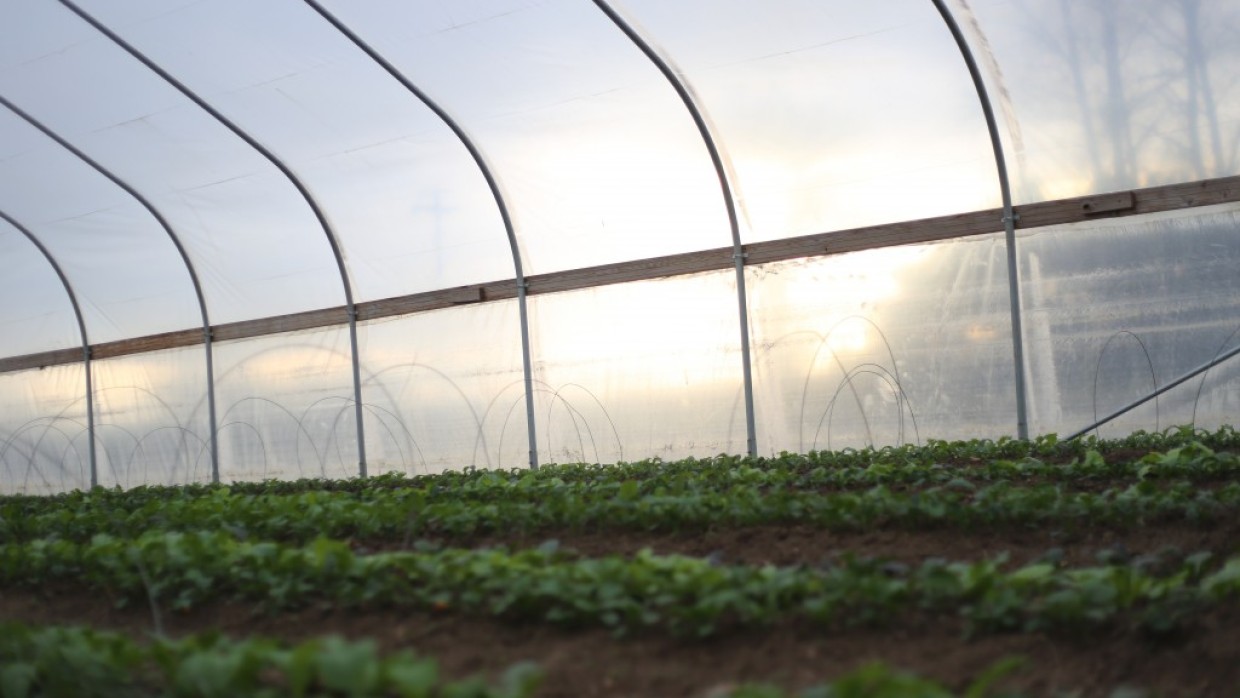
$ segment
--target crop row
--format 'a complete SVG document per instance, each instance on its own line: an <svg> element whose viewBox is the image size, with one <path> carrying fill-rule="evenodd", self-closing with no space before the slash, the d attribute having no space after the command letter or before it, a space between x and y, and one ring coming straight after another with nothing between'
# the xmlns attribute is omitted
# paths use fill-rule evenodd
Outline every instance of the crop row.
<svg viewBox="0 0 1240 698"><path fill-rule="evenodd" d="M1214 434L1200 433L1201 441L1172 435L1147 439L1165 448L1145 450L1149 456L1107 460L1101 453L1120 451L1119 445L1143 437L1140 433L1120 442L1090 442L1099 448L1075 448L1063 453L1046 444L1049 436L1036 441L933 442L927 447L889 447L877 450L783 454L775 458L726 456L665 462L657 459L611 465L549 465L537 470L465 470L410 477L397 473L344 480L310 480L234 483L226 487L236 494L295 494L314 491L352 492L364 496L387 489L422 490L429 498L480 501L517 497L534 498L566 489L596 491L604 495L632 482L643 493L670 493L725 490L736 485L813 490L903 485L920 486L944 485L957 480L980 483L1034 480L1070 484L1079 481L1101 482L1161 479L1216 480L1240 475L1240 458L1229 452L1217 452L1211 447L1240 447L1240 436L1228 427ZM186 485L182 486L144 486L125 491L98 488L52 496L11 495L0 497L0 509L30 513L97 502L117 508L130 509L170 498L208 496L225 485Z"/></svg>
<svg viewBox="0 0 1240 698"><path fill-rule="evenodd" d="M76 627L30 627L15 623L0 624L0 694L6 697L158 695L200 698L244 696L399 696L403 698L525 698L533 694L541 678L539 671L530 664L513 665L495 685L478 678L452 681L441 679L436 661L406 651L386 656L379 655L372 641L350 642L333 635L287 647L263 638L228 639L213 633L172 640L158 637L142 645L122 635Z"/></svg>
<svg viewBox="0 0 1240 698"><path fill-rule="evenodd" d="M981 698L990 694L991 687L1022 666L1025 661L1019 657L1009 657L994 663L959 693L954 692L935 681L893 669L880 662L870 663L844 675L829 684L811 687L794 694L770 685L752 685L742 686L727 694L726 698L950 698L959 695L968 698ZM1019 693L1003 692L1010 698L1018 698Z"/></svg>
<svg viewBox="0 0 1240 698"><path fill-rule="evenodd" d="M1089 451L1082 459L1066 464L1048 464L1035 459L993 461L969 466L912 463L806 468L791 457L754 465L743 459L689 459L672 463L650 462L612 466L550 466L537 471L483 471L464 478L457 472L431 477L407 478L395 474L340 482L366 484L364 489L335 488L332 481L303 481L305 488L289 488L277 481L223 486L143 487L127 491L100 489L47 498L21 497L0 498L0 519L8 521L63 512L109 511L114 514L158 509L176 501L196 500L230 494L258 497L294 497L313 493L323 499L370 501L391 498L393 490L421 503L472 502L538 502L567 495L590 500L651 495L658 496L729 492L733 490L758 488L768 492L852 491L881 486L908 489L943 487L968 490L991 484L1055 484L1065 490L1080 485L1092 490L1107 485L1120 487L1145 482L1163 483L1217 481L1240 476L1240 458L1230 453L1216 453L1198 444L1162 453L1150 453L1138 461L1107 463L1097 451Z"/></svg>
<svg viewBox="0 0 1240 698"><path fill-rule="evenodd" d="M203 634L174 640L158 637L141 644L121 634L76 627L31 627L16 623L0 624L0 695L10 698L37 696L72 696L76 698L107 698L120 695L163 695L178 698L228 698L276 696L324 696L426 698L526 698L534 693L542 678L537 666L526 662L512 666L492 685L479 678L452 681L441 679L436 661L404 652L382 656L371 641L351 642L332 635L288 647L266 638L231 640L217 634ZM790 693L769 685L744 685L726 692L711 692L720 698L904 698L913 694L924 698L950 698L957 695L937 682L893 669L881 663L871 663L836 678L833 682ZM1018 657L999 661L974 680L962 695L983 696L989 687L1022 664Z"/></svg>
<svg viewBox="0 0 1240 698"><path fill-rule="evenodd" d="M215 600L242 599L280 608L323 602L338 605L382 605L438 611L456 610L526 621L605 626L620 630L659 626L677 633L707 635L722 625L762 625L794 617L832 624L883 623L910 611L960 615L976 631L1085 627L1126 618L1145 631L1166 632L1204 607L1240 593L1240 557L1212 566L1209 552L1188 557L1174 574L1158 576L1129 565L1066 569L1042 562L1004 573L999 559L957 564L934 559L913 567L849 557L814 569L720 565L705 559L639 553L634 557L580 558L547 548L520 551L452 549L358 555L345 543L321 538L306 547L238 541L225 532L185 534L150 533L129 541L99 535L88 543L48 540L0 546L0 586L40 589L49 584L82 584L129 602L149 603L156 618L162 609L186 609Z"/></svg>
<svg viewBox="0 0 1240 698"><path fill-rule="evenodd" d="M565 489L530 502L518 497L491 502L437 501L423 490L383 490L362 498L343 492L313 492L285 495L238 495L221 488L204 497L152 501L130 511L110 507L107 500L84 501L78 508L60 507L37 514L16 508L0 510L0 540L19 541L51 536L83 542L98 533L131 538L153 528L175 531L222 530L238 537L306 541L321 535L370 541L411 541L424 536L463 536L495 532L526 533L550 530L675 530L725 526L801 523L838 531L879 527L933 527L970 530L978 527L1052 525L1066 529L1084 525L1133 526L1149 522L1183 521L1204 524L1234 515L1240 505L1240 482L1208 490L1183 481L1164 488L1145 480L1126 489L1071 493L1052 485L1017 487L1001 483L977 489L968 482L920 491L898 492L879 487L859 492L767 491L762 487L737 485L727 491L660 495L644 494L633 484L605 493Z"/></svg>

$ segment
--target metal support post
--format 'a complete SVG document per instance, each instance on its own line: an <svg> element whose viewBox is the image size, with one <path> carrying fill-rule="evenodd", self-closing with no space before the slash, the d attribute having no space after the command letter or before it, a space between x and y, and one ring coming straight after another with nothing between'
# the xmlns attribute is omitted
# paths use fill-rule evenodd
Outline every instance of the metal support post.
<svg viewBox="0 0 1240 698"><path fill-rule="evenodd" d="M721 188L730 228L736 272L743 389L747 432L747 454L752 457L757 456L756 424L753 392L746 285L744 266L745 253L740 238L738 218L729 180L722 156L701 109L695 101L684 77L673 70L666 60L617 12L604 0L594 0L595 4L635 45L658 69L678 95L693 119L709 153Z"/></svg>
<svg viewBox="0 0 1240 698"><path fill-rule="evenodd" d="M1018 217L1013 208L1010 185L1002 144L993 108L986 89L983 77L961 28L946 5L945 0L932 0L951 33L966 64L981 104L994 155L1002 200L1009 289L1010 314L1014 364L1014 382L1016 402L1017 436L1021 439L1029 439L1027 405L1027 394L1019 272L1015 234L1015 225Z"/></svg>

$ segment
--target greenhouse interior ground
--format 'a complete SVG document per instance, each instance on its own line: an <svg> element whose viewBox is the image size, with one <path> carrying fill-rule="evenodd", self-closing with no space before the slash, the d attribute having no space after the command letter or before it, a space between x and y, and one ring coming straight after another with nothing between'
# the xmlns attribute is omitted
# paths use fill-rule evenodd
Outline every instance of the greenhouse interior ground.
<svg viewBox="0 0 1240 698"><path fill-rule="evenodd" d="M1162 695L1217 695L1240 678L1223 659L1240 655L1238 558L1232 426L1240 414L1240 135L1240 3L1235 0L412 0L6 0L0 9L0 506L39 507L94 491L122 509L155 492L241 497L247 489L399 474L380 483L438 482L514 488L572 479L591 463L641 468L788 466L901 453L1008 474L1011 458L1036 488L1068 476L1038 467L1133 469L1130 497L1150 496L1149 469L1187 477L1156 532L1089 522L1063 542L1060 529L935 543L883 514L823 542L814 503L753 530L706 526L692 541L657 524L479 524L465 533L432 527L434 545L509 546L560 564L557 546L659 566L664 552L716 563L802 565L801 546L888 555L900 566L1002 554L993 575L1021 562L1069 587L1084 578L1058 566L1180 549L1184 583L1223 604L1174 672L1127 634L1110 674L1092 679L1093 648L1059 679L1021 684L1047 696L1069 684L1105 696L1131 669ZM765 676L744 668L779 661L785 688L843 675L890 637L845 635L839 647L813 634L813 656L844 652L825 675L794 664L805 630L750 646L733 636L668 654L701 670L674 680L659 645L614 645L603 635L569 641L549 630L438 617L450 593L417 612L475 649L473 655L437 635L449 672L492 671L527 639L553 668L550 695L684 695ZM127 610L87 610L92 592L70 586L68 606L5 589L0 616L48 623L84 618L122 629L166 625L139 555L144 596ZM959 691L999 655L973 648L956 675L927 659L942 640L916 623L906 663ZM403 533L334 535L360 560L424 554L411 522ZM659 665L635 683L602 674L555 682L591 648L619 663ZM325 625L401 645L374 609ZM0 516L0 549L18 556L18 508ZM869 469L869 497L902 497L892 474ZM637 479L616 483L618 502L658 496ZM262 627L291 641L306 617L281 616ZM979 488L972 475L941 481L935 470L915 487ZM210 598L212 618L239 618L241 601ZM1214 502L1169 515L1197 484ZM701 673L721 656L732 673L712 684ZM948 443L983 443L976 457L941 450ZM1094 481L1081 487L1109 502L1118 493ZM27 679L0 672L9 690ZM186 629L212 626L191 613Z"/></svg>

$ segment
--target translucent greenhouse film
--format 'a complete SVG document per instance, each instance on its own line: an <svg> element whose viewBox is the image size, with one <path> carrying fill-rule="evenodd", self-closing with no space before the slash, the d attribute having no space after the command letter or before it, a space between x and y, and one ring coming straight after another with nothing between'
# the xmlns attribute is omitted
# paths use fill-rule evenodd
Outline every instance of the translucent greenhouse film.
<svg viewBox="0 0 1240 698"><path fill-rule="evenodd" d="M80 488L514 467L924 443L931 439L1096 435L1236 423L1240 411L1240 183L1240 4L1234 0L771 0L372 0L8 0L0 13L0 493L49 493Z"/></svg>

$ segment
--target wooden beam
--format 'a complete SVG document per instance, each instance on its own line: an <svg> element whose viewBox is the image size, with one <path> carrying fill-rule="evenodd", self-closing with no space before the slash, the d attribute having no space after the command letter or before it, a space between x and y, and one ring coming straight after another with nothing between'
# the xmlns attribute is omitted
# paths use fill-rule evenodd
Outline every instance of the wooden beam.
<svg viewBox="0 0 1240 698"><path fill-rule="evenodd" d="M1089 196L1018 206L1015 211L1019 214L1018 229L1059 225L1105 217L1122 217L1171 211L1240 201L1240 177L1229 177L1183 184L1167 185L1097 196ZM1109 197L1116 198L1130 196L1133 205L1106 211L1092 211L1090 205Z"/></svg>
<svg viewBox="0 0 1240 698"><path fill-rule="evenodd" d="M8 358L0 359L0 373L37 369L41 369L51 366L83 362L83 351L80 346L73 349L56 350Z"/></svg>
<svg viewBox="0 0 1240 698"><path fill-rule="evenodd" d="M1001 209L978 211L756 243L744 247L747 265L751 265L988 234L1003 230ZM1026 229L1186 209L1240 201L1240 176L1015 206L1018 229ZM734 266L731 246L531 276L526 278L528 296L729 269ZM517 296L516 280L508 279L364 302L356 304L359 322L472 304L512 299ZM212 341L228 341L347 324L346 308L337 307L213 326ZM92 346L92 357L101 359L200 344L205 340L201 329L188 329ZM0 359L0 373L81 362L80 348Z"/></svg>

